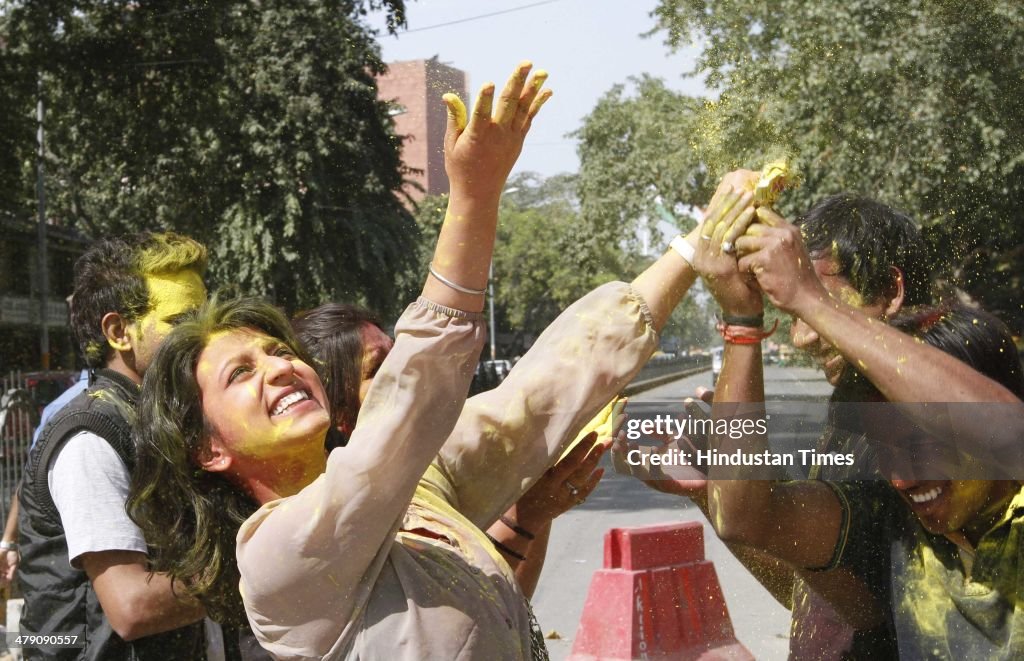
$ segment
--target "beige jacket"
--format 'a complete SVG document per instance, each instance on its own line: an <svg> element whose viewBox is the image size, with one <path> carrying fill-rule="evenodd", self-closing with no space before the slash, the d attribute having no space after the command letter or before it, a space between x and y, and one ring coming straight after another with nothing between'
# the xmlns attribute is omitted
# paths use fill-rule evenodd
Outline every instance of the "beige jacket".
<svg viewBox="0 0 1024 661"><path fill-rule="evenodd" d="M408 309L398 323L394 348L377 374L349 444L331 453L326 473L295 496L265 504L240 529L237 548L243 598L252 627L263 646L282 659L520 659L529 658L529 624L524 601L510 569L481 532L550 466L577 431L636 374L657 345L645 304L627 284L611 282L569 307L542 335L499 388L464 400L485 337L480 317L440 307L422 299Z"/></svg>

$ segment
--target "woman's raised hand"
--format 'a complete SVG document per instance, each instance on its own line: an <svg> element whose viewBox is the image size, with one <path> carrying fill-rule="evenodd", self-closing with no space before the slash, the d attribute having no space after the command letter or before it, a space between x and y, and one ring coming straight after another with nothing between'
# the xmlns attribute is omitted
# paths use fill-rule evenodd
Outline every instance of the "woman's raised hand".
<svg viewBox="0 0 1024 661"><path fill-rule="evenodd" d="M484 84L478 95L471 115L467 115L466 107L457 95L449 93L443 97L448 109L448 121L445 139L445 161L453 196L457 193L497 201L506 180L520 153L533 119L552 94L551 89L542 89L548 74L541 69L530 75L532 63L525 61L519 64L509 78L498 98L494 99L495 87L493 83Z"/></svg>
<svg viewBox="0 0 1024 661"><path fill-rule="evenodd" d="M542 86L548 75L541 70L530 76L531 63L519 63L496 101L494 84L483 85L470 116L462 102L454 93L443 96L448 108L448 124L445 139L445 162L450 184L450 197L445 220L440 232L429 277L423 291L425 297L439 304L471 312L481 311L497 225L498 204L506 179L519 155L533 118L552 93Z"/></svg>

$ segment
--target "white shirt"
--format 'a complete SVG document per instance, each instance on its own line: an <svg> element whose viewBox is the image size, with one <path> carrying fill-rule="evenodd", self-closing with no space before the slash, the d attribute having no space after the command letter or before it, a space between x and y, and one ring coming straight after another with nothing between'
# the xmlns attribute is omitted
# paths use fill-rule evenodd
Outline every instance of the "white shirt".
<svg viewBox="0 0 1024 661"><path fill-rule="evenodd" d="M69 560L72 566L78 568L77 558L86 553L105 551L136 551L147 554L147 547L141 530L127 515L126 508L130 477L127 468L111 445L93 432L83 431L69 439L50 466L47 476L49 491L59 513L66 537ZM204 622L207 661L222 661L225 657L222 631L218 624L206 618Z"/></svg>
<svg viewBox="0 0 1024 661"><path fill-rule="evenodd" d="M73 567L80 568L76 561L84 553L119 550L146 553L147 547L142 531L129 518L125 508L128 495L130 476L124 463L110 444L92 432L83 431L69 439L51 464L47 476L49 490L65 531L69 560Z"/></svg>

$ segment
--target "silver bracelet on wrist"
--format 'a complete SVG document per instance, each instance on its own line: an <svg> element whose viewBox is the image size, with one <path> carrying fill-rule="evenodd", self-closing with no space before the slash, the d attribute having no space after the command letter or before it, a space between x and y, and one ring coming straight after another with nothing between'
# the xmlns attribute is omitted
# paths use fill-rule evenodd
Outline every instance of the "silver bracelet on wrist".
<svg viewBox="0 0 1024 661"><path fill-rule="evenodd" d="M7 541L0 541L0 551L18 551L19 547L17 542Z"/></svg>
<svg viewBox="0 0 1024 661"><path fill-rule="evenodd" d="M464 287L444 277L435 269L433 264L431 263L428 268L429 273L440 282L454 290L463 293L473 295L483 295L486 293L486 289L477 290Z"/></svg>

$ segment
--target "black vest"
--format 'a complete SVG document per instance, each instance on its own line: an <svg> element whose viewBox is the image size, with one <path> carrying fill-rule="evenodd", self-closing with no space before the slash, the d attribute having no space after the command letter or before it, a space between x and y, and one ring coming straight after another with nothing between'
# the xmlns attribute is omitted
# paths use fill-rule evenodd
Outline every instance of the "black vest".
<svg viewBox="0 0 1024 661"><path fill-rule="evenodd" d="M85 649L25 648L25 658L101 660L200 660L205 658L205 641L202 621L171 631L127 642L114 631L104 615L86 572L70 567L64 529L48 489L47 472L54 459L67 440L83 430L92 432L109 442L131 472L135 455L128 416L133 415L139 393L138 385L119 373L103 369L93 375L88 388L51 417L31 453L24 474L20 493L19 538L22 557L17 576L25 601L20 628L23 634L76 634L87 641Z"/></svg>

